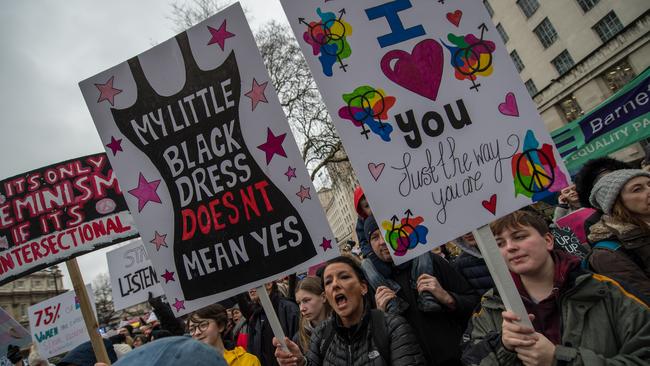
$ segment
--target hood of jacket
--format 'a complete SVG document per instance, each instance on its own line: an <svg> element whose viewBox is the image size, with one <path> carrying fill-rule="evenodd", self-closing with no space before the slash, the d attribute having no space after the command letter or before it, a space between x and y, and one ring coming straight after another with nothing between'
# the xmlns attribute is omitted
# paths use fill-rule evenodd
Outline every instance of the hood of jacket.
<svg viewBox="0 0 650 366"><path fill-rule="evenodd" d="M79 366L93 366L97 361L90 341L87 341L68 352L64 357L57 365L58 366L74 365ZM101 339L104 343L110 362L117 362L117 357L113 345L108 339Z"/></svg>
<svg viewBox="0 0 650 366"><path fill-rule="evenodd" d="M603 215L600 221L590 227L589 241L593 243L606 240L614 240L619 242L626 249L636 249L648 245L650 242L650 235L634 224L623 222L609 215Z"/></svg>
<svg viewBox="0 0 650 366"><path fill-rule="evenodd" d="M225 350L223 355L225 360L228 365L234 365L238 366L259 365L259 361L254 355L247 353L245 349L240 346L238 346L231 350Z"/></svg>
<svg viewBox="0 0 650 366"><path fill-rule="evenodd" d="M477 258L483 258L477 246L472 246L465 240L461 237L460 237L453 241L462 251L471 255Z"/></svg>
<svg viewBox="0 0 650 366"><path fill-rule="evenodd" d="M570 286L569 274L580 268L580 259L572 255L560 250L553 250L551 254L554 264L554 270L553 291L551 296L556 297ZM520 294L527 299L531 299L521 279L520 275L511 272L511 275Z"/></svg>
<svg viewBox="0 0 650 366"><path fill-rule="evenodd" d="M359 206L361 198L365 197L364 196L364 193L361 187L359 186L355 188L354 193L354 206L357 213L359 217L365 219L367 216Z"/></svg>

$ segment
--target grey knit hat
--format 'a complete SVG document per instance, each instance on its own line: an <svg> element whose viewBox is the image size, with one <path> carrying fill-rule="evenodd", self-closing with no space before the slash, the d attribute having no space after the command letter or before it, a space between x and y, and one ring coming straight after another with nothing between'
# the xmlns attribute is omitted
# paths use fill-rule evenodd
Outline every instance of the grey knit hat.
<svg viewBox="0 0 650 366"><path fill-rule="evenodd" d="M589 200L593 206L600 209L607 214L611 214L611 211L618 196L624 185L631 179L640 176L650 177L650 173L640 169L622 169L608 173L597 181L591 192Z"/></svg>

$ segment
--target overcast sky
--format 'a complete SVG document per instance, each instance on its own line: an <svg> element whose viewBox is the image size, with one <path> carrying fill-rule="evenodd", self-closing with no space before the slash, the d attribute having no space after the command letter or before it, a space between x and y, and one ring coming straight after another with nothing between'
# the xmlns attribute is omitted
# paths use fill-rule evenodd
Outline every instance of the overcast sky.
<svg viewBox="0 0 650 366"><path fill-rule="evenodd" d="M3 0L0 16L0 129L0 180L24 172L61 161L85 155L104 151L79 89L78 82L126 60L175 35L173 22L167 18L171 13L171 0L116 0L108 1L86 0ZM287 22L278 0L242 0L249 22L254 31L270 20ZM105 249L78 258L85 282L90 282L99 274L107 271ZM72 288L63 263L59 266L65 273L64 283L67 288Z"/></svg>

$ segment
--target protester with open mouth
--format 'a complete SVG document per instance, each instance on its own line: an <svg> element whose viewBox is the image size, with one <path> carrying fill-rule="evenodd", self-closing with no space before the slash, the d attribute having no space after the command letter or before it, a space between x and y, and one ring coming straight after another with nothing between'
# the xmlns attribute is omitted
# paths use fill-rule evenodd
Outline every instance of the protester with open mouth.
<svg viewBox="0 0 650 366"><path fill-rule="evenodd" d="M189 334L195 339L213 347L222 354L229 366L260 366L261 364L257 357L247 352L241 347L235 347L231 350L227 350L223 342L222 334L225 330L228 319L227 311L221 304L213 304L194 312L188 317L187 324Z"/></svg>
<svg viewBox="0 0 650 366"><path fill-rule="evenodd" d="M324 365L371 365L375 366L394 365L425 365L425 360L411 327L401 316L388 314L372 308L372 299L368 296L369 286L362 269L353 258L341 256L328 261L323 272L323 285L328 303L333 308L334 314L317 328L311 338L309 349L304 356L297 344L286 338L287 351L283 349L279 341L275 337L273 342L276 347L275 356L281 366Z"/></svg>

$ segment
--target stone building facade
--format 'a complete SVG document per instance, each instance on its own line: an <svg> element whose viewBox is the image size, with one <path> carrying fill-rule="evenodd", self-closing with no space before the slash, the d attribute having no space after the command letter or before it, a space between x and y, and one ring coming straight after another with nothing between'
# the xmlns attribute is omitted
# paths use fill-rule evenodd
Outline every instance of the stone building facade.
<svg viewBox="0 0 650 366"><path fill-rule="evenodd" d="M66 291L63 287L62 278L62 274L57 265L20 278L4 285L0 287L0 306L22 325L28 328L28 308L32 305L48 299Z"/></svg>
<svg viewBox="0 0 650 366"><path fill-rule="evenodd" d="M497 32L504 41L507 49L550 132L587 113L606 99L650 65L650 0L483 0L484 4L491 16ZM636 144L613 155L623 160L635 160L643 157L642 147Z"/></svg>
<svg viewBox="0 0 650 366"><path fill-rule="evenodd" d="M355 231L357 216L353 201L354 189L359 185L358 181L349 161L334 163L327 166L327 172L331 183L331 187L321 189L318 194L326 214L327 219L339 245L342 246L346 244L350 241L358 242ZM340 155L346 154L341 151Z"/></svg>

